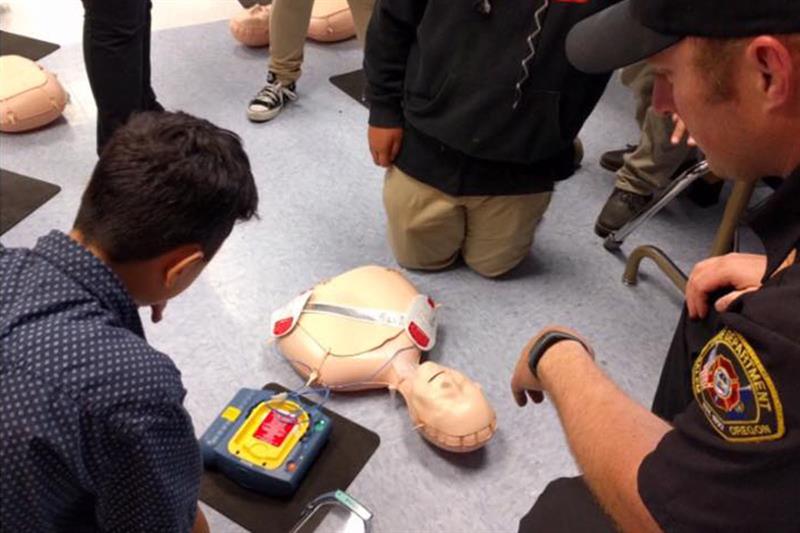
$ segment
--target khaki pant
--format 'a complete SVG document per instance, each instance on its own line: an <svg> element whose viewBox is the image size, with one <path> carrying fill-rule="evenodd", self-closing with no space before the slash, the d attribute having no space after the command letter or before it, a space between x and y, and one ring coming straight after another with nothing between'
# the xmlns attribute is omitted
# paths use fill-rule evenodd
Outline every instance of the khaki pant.
<svg viewBox="0 0 800 533"><path fill-rule="evenodd" d="M628 87L635 93L637 102L636 119L642 131L638 147L635 151L624 156L624 164L617 173L616 187L636 194L649 195L669 184L671 178L688 158L696 155L697 150L684 144L673 145L670 140L674 125L670 117L657 112L651 107L654 76L652 69L647 63L641 62L623 69L621 78L624 85Z"/></svg>
<svg viewBox="0 0 800 533"><path fill-rule="evenodd" d="M495 277L507 272L520 263L529 253L536 229L551 200L551 192L506 196L480 196L452 197L409 176L396 167L391 167L386 173L383 196L388 220L388 238L398 263L407 268L426 270L437 270L450 266L461 254L468 266L483 276Z"/></svg>
<svg viewBox="0 0 800 533"><path fill-rule="evenodd" d="M286 85L293 83L300 77L304 46L312 11L314 0L273 0L270 18L270 59L269 70L274 72L278 81ZM358 40L363 48L367 28L375 0L347 0L353 17ZM315 0L319 2L325 2L330 0Z"/></svg>

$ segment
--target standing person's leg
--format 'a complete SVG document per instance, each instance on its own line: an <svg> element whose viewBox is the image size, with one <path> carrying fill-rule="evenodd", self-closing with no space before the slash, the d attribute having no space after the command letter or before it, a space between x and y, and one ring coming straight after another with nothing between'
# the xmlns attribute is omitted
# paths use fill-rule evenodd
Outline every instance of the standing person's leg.
<svg viewBox="0 0 800 533"><path fill-rule="evenodd" d="M698 156L696 150L684 143L677 145L671 143L673 124L670 117L657 112L651 107L654 76L652 68L645 64L641 63L624 69L622 75L622 82L634 92L637 101L636 118L641 130L639 143L632 152L624 154L621 167L618 169L615 187L597 219L595 230L598 235L603 236L620 228L640 212L643 207L652 199L653 194L668 185L673 177L690 161Z"/></svg>
<svg viewBox="0 0 800 533"><path fill-rule="evenodd" d="M148 0L148 8L146 14L146 27L143 39L144 43L142 57L143 72L142 81L143 109L153 111L164 111L163 107L157 100L151 81L151 66L150 57L151 35L151 21L152 1Z"/></svg>
<svg viewBox="0 0 800 533"><path fill-rule="evenodd" d="M273 0L270 17L270 52L269 71L275 74L276 79L285 86L291 85L299 79L304 56L304 46L313 6L315 0Z"/></svg>
<svg viewBox="0 0 800 533"><path fill-rule="evenodd" d="M670 140L674 125L670 117L657 112L652 107L652 93L655 77L653 70L648 64L642 66L636 65L639 71L622 73L627 75L628 86L633 90L637 101L636 117L641 129L640 143L635 151L624 156L623 165L617 173L616 187L639 195L650 195L669 184L673 175L695 153L695 149L685 144L673 145Z"/></svg>
<svg viewBox="0 0 800 533"><path fill-rule="evenodd" d="M149 87L149 67L146 72L142 58L149 53L150 18L150 0L83 0L85 11L83 45L84 59L90 84L98 110L97 127L97 147L98 155L116 128L125 123L132 112L153 108L155 96L151 88L145 93L144 87Z"/></svg>
<svg viewBox="0 0 800 533"><path fill-rule="evenodd" d="M296 82L300 77L304 54L304 46L313 6L314 0L273 0L270 15L270 57L266 84L248 104L247 116L251 121L262 122L270 120L279 114L287 102L296 100Z"/></svg>
<svg viewBox="0 0 800 533"><path fill-rule="evenodd" d="M353 19L357 38L362 48L364 47L367 28L374 8L375 0L348 0L348 2Z"/></svg>
<svg viewBox="0 0 800 533"><path fill-rule="evenodd" d="M465 236L465 213L457 198L452 197L409 176L394 165L386 173L383 195L387 218L387 228L389 242L398 263L406 268L425 270L440 270L452 264L458 257Z"/></svg>
<svg viewBox="0 0 800 533"><path fill-rule="evenodd" d="M462 253L467 265L480 274L487 277L494 277L504 274L516 266L529 254L536 230L551 201L552 192L521 195L467 197L463 200L467 208L467 219L466 236Z"/></svg>

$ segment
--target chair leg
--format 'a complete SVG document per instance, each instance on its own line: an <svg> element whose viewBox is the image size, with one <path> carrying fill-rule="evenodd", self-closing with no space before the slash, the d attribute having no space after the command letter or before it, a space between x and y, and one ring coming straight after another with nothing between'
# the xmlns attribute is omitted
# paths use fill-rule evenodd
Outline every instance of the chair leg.
<svg viewBox="0 0 800 533"><path fill-rule="evenodd" d="M730 196L727 202L722 219L714 240L710 254L710 256L717 256L729 253L734 245L736 230L742 215L748 206L755 187L755 182L750 182L736 181Z"/></svg>
<svg viewBox="0 0 800 533"><path fill-rule="evenodd" d="M641 262L645 258L651 259L669 278L681 293L685 292L687 277L680 269L663 251L656 247L651 245L644 245L634 249L627 261L623 279L624 284L630 286L636 285L638 280L638 273Z"/></svg>

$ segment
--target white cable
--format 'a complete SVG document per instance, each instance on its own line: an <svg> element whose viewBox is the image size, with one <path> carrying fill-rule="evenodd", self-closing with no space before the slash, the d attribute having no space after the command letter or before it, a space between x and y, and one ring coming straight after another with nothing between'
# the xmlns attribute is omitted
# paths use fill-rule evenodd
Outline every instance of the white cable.
<svg viewBox="0 0 800 533"><path fill-rule="evenodd" d="M521 78L517 83L515 87L516 97L514 102L511 108L516 109L522 97L522 86L530 76L530 72L528 65L536 54L536 49L534 41L543 30L542 17L549 6L551 0L544 0L543 4L535 11L535 30L527 37L526 42L531 52L522 60L522 66L523 74Z"/></svg>

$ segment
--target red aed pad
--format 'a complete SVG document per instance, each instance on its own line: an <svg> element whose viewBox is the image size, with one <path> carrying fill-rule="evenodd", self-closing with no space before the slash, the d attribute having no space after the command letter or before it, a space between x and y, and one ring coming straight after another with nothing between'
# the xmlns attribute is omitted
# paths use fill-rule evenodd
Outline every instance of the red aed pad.
<svg viewBox="0 0 800 533"><path fill-rule="evenodd" d="M291 417L276 415L276 411L271 410L254 433L253 437L276 447L280 447L283 443L288 435L293 430L297 423L295 419Z"/></svg>

